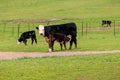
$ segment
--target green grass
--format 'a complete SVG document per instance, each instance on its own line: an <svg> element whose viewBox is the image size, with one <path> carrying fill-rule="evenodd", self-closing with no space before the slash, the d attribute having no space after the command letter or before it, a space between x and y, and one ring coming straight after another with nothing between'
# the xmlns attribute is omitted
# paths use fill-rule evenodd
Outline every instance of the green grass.
<svg viewBox="0 0 120 80"><path fill-rule="evenodd" d="M118 0L113 0L115 1L109 0L86 0L88 1L82 0L74 0L76 1L70 0L33 0L35 1L27 0L0 0L0 20L12 20L21 19L25 20L44 19L63 18L79 18L79 20L67 20L55 22L51 22L51 24L58 24L68 22L75 22L77 25L78 37L77 35L78 43L78 48L76 49L74 49L74 45L72 51L77 51L96 50L107 50L120 49L119 46L120 45L119 42L120 38L119 37L119 31L117 31L117 36L114 36L113 33L113 29L107 33L108 32L88 32L88 33L87 37L85 32L84 31L84 36L81 35L81 30L82 22L85 24L82 26L86 27L86 22L88 22L88 27L101 27L101 20L105 19L109 19L113 21L117 21L115 26L119 26L120 14L120 10L119 12L120 6L120 1ZM24 46L24 44L22 44L18 46L16 43L16 42L18 38L17 30L18 24L16 23L7 23L6 26L2 23L0 23L0 32L1 30L0 37L0 51L15 51L20 52L18 51L31 52L44 52L48 51L48 47L47 43L45 43L44 39L38 35L38 33L36 30L38 40L38 44L30 45L30 39L28 42L28 46ZM21 29L20 30L20 34L25 31L34 29L35 31L35 27L39 25L40 24L45 24L46 26L46 23L35 23L33 24L24 23L20 24ZM59 52L60 48L57 42L54 49ZM12 33L13 26L14 28L14 36ZM29 30L28 26L32 26ZM114 23L112 23L112 26L114 26ZM66 45L69 46L69 43ZM5 32L4 30L5 28Z"/></svg>
<svg viewBox="0 0 120 80"><path fill-rule="evenodd" d="M73 18L90 19L96 19L94 18L100 19L98 18L105 19L119 19L120 13L119 8L120 10L120 1L118 0L113 0L115 1L109 0L86 0L88 1L82 0L74 0L76 1L70 0L38 0L33 0L35 1L27 0L0 0L0 20L6 20L23 19L44 19L61 18Z"/></svg>
<svg viewBox="0 0 120 80"><path fill-rule="evenodd" d="M55 24L67 22L74 22L77 24L78 36L77 35L78 43L78 47L77 49L73 48L73 49L69 51L77 51L98 50L113 50L120 49L119 45L120 45L119 29L115 31L117 32L115 37L114 35L113 30L113 29L107 32L105 31L101 31L87 32L89 33L84 32L84 36L82 36L81 31L82 22L84 22L84 28L86 24L86 20L89 24L89 27L94 27L92 28L100 27L101 25L101 20L105 19L109 19L113 21L115 20L118 21L115 26L119 26L120 14L120 0L50 0L16 0L0 0L0 21L3 20L14 20L21 19L25 20L44 19L65 18L79 18L79 20L72 20L55 22L51 22L51 24ZM110 54L90 55L82 56L60 57L56 57L32 58L23 58L15 60L1 60L0 63L0 80L120 80L119 73L120 75L120 53L115 53L117 54ZM29 39L28 41L28 47L23 44L17 45L16 42L18 38L17 30L18 24L12 23L7 23L6 25L2 23L0 23L0 51L26 52L47 52L48 50L48 44L46 43L45 42L43 38L39 36L37 30L36 32L37 34L38 44L31 45L31 43ZM39 25L39 24L43 24L47 25L45 23L41 23L29 24L23 23L19 26L23 27L20 30L20 34L25 31L35 29L35 27ZM55 45L55 51L60 51L60 48L57 42ZM12 32L12 27L14 27L14 32ZM69 44L67 44L67 47L69 47ZM28 26L33 26L29 28ZM114 24L111 25L114 26Z"/></svg>
<svg viewBox="0 0 120 80"><path fill-rule="evenodd" d="M120 78L119 73L120 75L120 54L118 53L114 54L108 54L90 55L79 56L63 57L52 57L34 58L23 58L15 60L9 60L11 61L6 60L0 61L0 80L119 80Z"/></svg>
<svg viewBox="0 0 120 80"><path fill-rule="evenodd" d="M109 31L105 31L108 29L106 28L105 28L104 32L101 28L100 31L89 31L89 28L86 35L86 29L85 29L84 30L83 37L82 34L81 27L81 23L78 22L80 21L75 21L75 22L77 25L77 32L78 32L77 36L77 40L78 48L75 49L73 44L72 50L66 50L69 51L83 51L98 50L98 51L101 50L118 50L120 49L119 44L120 46L119 40L120 42L119 28L117 31L116 29L116 34L114 37L114 30L112 26ZM17 27L19 25L15 24L11 24L10 23L6 24L5 32L3 27L0 28L1 33L0 34L0 41L1 39L0 44L1 44L0 47L0 51L4 51L4 52L8 51L9 53L9 51L18 52L48 52L48 44L45 42L43 37L39 35L38 36L38 31L34 28L39 25L38 24L34 24L34 27L33 24L29 24L30 28L28 27L28 23L24 24L22 24L21 23L20 28L21 26L19 35L21 35L21 33L30 29L31 30L36 30L37 37L38 43L39 44L35 44L31 45L31 41L29 38L28 43L28 45L26 46L22 43L19 45L17 45L18 34ZM59 43L55 43L55 47L54 45L55 51L60 51L60 47ZM54 24L63 23L61 22L53 22L55 23L51 23ZM14 27L14 31L12 35L12 27ZM69 43L67 43L67 48L69 48ZM95 27L91 27L92 29L96 29ZM4 24L0 24L3 25L4 27ZM84 27L85 28L85 25Z"/></svg>
<svg viewBox="0 0 120 80"><path fill-rule="evenodd" d="M78 32L77 39L78 48L75 49L73 44L72 50L66 50L69 51L83 51L98 50L98 51L101 50L118 50L120 49L119 45L120 45L119 41L120 41L119 29L118 32L116 29L116 34L114 37L114 32L112 27L109 31L104 30L106 31L91 31L93 32L89 31L88 30L87 35L85 30L82 37L81 28L82 27L78 25L82 25L81 24L77 22L78 27L77 32ZM26 46L22 43L19 45L17 45L18 34L17 31L17 25L13 26L15 25L11 24L13 25L7 24L7 28L6 28L5 32L1 29L5 29L3 28L1 28L0 39L1 40L0 45L1 43L0 47L0 51L6 51L23 52L47 52L48 50L48 44L45 42L43 37L39 35L38 36L38 31L36 30L37 37L38 43L39 44L35 44L31 45L31 41L29 38L28 43L28 45ZM21 35L21 33L28 30L27 24L21 24L20 32L19 35ZM55 43L55 47L54 45L55 51L60 51L60 47L59 43ZM34 26L29 28L31 29L29 30L35 30L35 27L33 27L38 25L39 24L34 24ZM10 27L14 26L14 32L12 35L12 28ZM69 48L69 43L67 43L67 48Z"/></svg>

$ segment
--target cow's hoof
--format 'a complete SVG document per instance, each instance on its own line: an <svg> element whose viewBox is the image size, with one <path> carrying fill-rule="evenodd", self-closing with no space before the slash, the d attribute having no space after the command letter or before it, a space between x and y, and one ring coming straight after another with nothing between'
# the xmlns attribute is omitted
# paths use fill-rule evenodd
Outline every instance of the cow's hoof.
<svg viewBox="0 0 120 80"><path fill-rule="evenodd" d="M52 49L49 48L49 52L52 52Z"/></svg>

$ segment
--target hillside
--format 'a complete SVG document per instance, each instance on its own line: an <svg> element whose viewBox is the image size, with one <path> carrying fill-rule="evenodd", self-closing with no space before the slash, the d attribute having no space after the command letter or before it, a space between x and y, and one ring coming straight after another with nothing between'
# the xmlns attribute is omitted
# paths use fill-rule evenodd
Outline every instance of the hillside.
<svg viewBox="0 0 120 80"><path fill-rule="evenodd" d="M0 0L0 20L6 20L23 19L43 19L60 18L92 18L107 18L114 19L112 18L119 19L120 17L120 0Z"/></svg>

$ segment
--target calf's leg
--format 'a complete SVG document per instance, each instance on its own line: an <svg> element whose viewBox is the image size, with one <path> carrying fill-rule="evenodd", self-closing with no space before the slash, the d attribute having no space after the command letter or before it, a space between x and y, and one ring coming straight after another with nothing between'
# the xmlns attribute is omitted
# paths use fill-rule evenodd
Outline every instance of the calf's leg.
<svg viewBox="0 0 120 80"><path fill-rule="evenodd" d="M25 40L27 39L23 40L23 42L26 46L27 44L27 40Z"/></svg>
<svg viewBox="0 0 120 80"><path fill-rule="evenodd" d="M63 45L64 44L65 51L67 48L66 47L66 43L64 41Z"/></svg>
<svg viewBox="0 0 120 80"><path fill-rule="evenodd" d="M61 51L62 49L62 43L60 43Z"/></svg>
<svg viewBox="0 0 120 80"><path fill-rule="evenodd" d="M36 38L34 39L36 44L37 44L37 39Z"/></svg>
<svg viewBox="0 0 120 80"><path fill-rule="evenodd" d="M34 39L32 37L31 40L32 41L31 43L33 46Z"/></svg>

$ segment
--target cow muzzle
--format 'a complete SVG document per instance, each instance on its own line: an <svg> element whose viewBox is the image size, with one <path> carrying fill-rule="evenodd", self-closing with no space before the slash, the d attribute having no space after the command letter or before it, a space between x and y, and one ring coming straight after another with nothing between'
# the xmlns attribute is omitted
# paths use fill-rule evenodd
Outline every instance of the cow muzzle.
<svg viewBox="0 0 120 80"><path fill-rule="evenodd" d="M41 36L43 36L43 33L40 33Z"/></svg>
<svg viewBox="0 0 120 80"><path fill-rule="evenodd" d="M20 43L17 39L17 43L19 46Z"/></svg>

